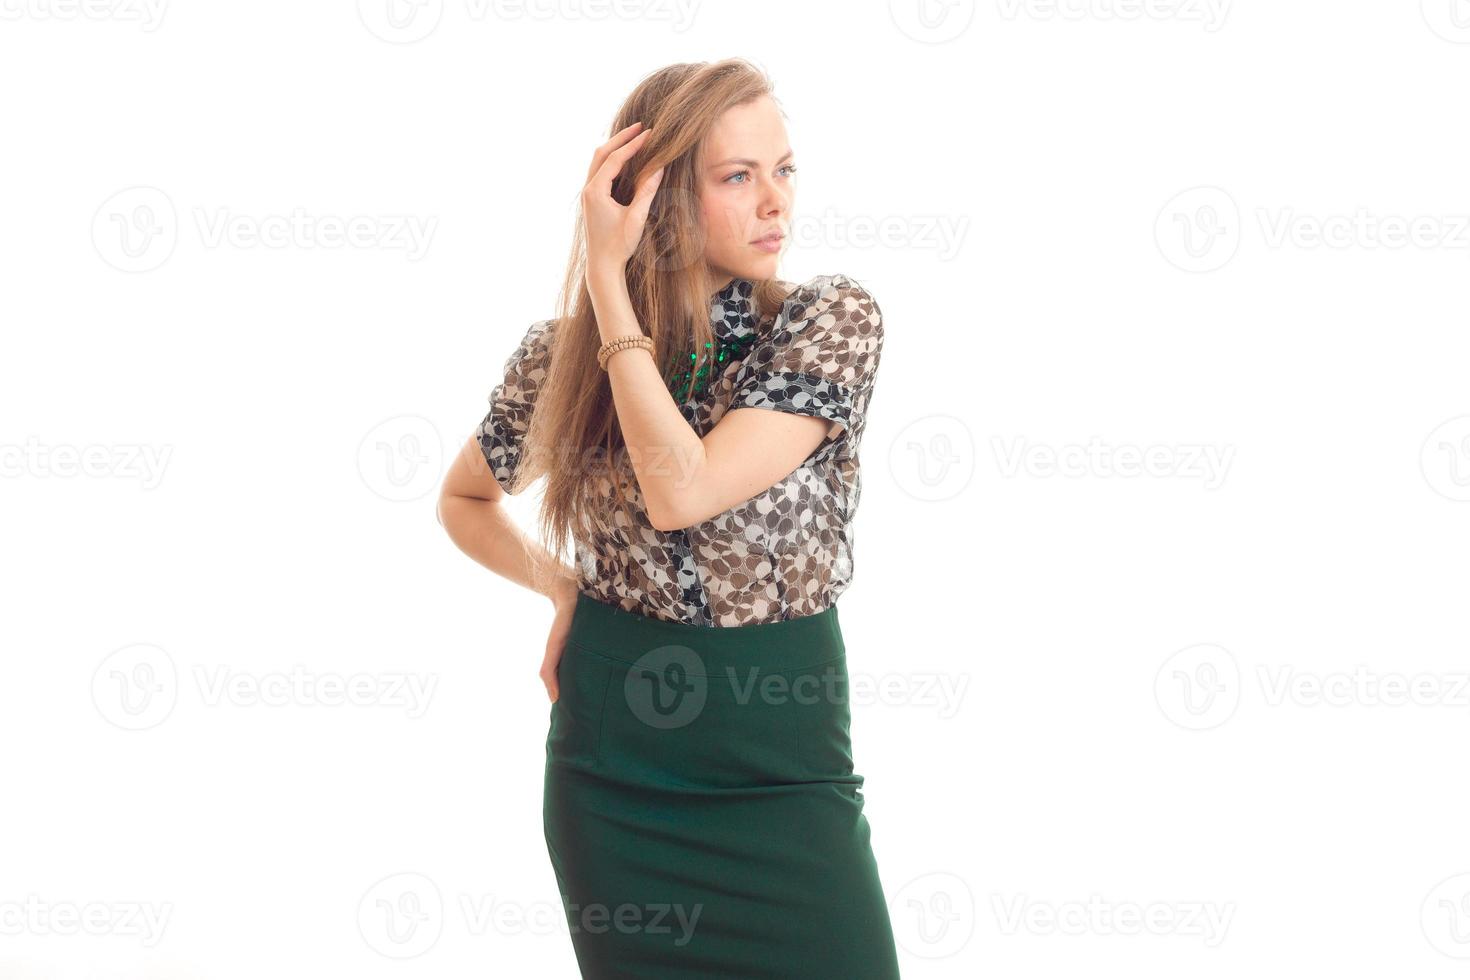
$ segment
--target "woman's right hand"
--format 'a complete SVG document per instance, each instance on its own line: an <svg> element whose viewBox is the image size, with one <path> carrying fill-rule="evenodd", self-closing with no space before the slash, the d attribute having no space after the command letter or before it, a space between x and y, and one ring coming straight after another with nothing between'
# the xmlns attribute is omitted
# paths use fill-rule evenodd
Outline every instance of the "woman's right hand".
<svg viewBox="0 0 1470 980"><path fill-rule="evenodd" d="M545 685L550 701L554 703L559 697L557 670L570 631L578 590L575 578L563 578L557 584L550 595L555 612L546 647L545 654L539 675Z"/></svg>
<svg viewBox="0 0 1470 980"><path fill-rule="evenodd" d="M643 234L651 204L662 178L664 167L659 168L645 177L626 207L611 196L614 181L632 155L645 143L651 129L643 129L641 121L623 128L595 150L581 197L584 235L587 253L587 277L589 282L622 281L626 264L634 253Z"/></svg>

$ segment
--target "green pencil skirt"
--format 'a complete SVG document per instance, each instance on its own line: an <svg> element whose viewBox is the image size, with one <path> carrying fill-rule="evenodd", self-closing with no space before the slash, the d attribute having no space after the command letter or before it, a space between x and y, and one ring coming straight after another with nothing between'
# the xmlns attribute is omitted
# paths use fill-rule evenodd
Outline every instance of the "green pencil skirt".
<svg viewBox="0 0 1470 980"><path fill-rule="evenodd" d="M581 975L596 980L798 980L890 980L899 976L893 932L863 810L862 777L854 772L845 650L835 606L805 618L735 627L707 627L661 620L614 607L582 593L558 669L559 697L552 705L546 752L543 813L545 837Z"/></svg>

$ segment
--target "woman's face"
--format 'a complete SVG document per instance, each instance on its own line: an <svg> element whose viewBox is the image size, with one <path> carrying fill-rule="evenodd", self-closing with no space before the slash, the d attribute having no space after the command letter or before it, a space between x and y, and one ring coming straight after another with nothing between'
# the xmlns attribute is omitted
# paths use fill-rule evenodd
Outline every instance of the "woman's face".
<svg viewBox="0 0 1470 980"><path fill-rule="evenodd" d="M789 241L791 209L795 190L795 165L788 138L777 104L768 96L727 110L718 120L700 148L699 181L701 210L705 240L704 256L714 279L714 289L722 288L733 276L755 280L775 278L781 253ZM774 232L782 236L779 241L762 247L757 241Z"/></svg>

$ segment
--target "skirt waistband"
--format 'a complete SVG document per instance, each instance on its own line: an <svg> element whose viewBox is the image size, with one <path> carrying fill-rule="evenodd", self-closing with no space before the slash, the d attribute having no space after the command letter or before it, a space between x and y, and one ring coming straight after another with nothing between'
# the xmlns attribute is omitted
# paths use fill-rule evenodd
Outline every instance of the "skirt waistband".
<svg viewBox="0 0 1470 980"><path fill-rule="evenodd" d="M579 590L568 642L611 659L633 663L660 647L677 646L694 651L707 676L723 676L726 668L759 667L769 672L796 670L831 662L846 655L835 603L818 613L787 620L730 627L708 627L665 620L622 609Z"/></svg>

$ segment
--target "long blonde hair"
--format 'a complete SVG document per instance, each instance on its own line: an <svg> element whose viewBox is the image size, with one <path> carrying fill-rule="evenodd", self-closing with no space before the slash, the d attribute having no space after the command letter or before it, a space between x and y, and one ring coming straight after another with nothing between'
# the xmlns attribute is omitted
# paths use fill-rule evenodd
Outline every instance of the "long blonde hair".
<svg viewBox="0 0 1470 980"><path fill-rule="evenodd" d="M627 287L639 324L653 340L662 376L667 380L690 365L695 351L712 350L710 275L704 260L704 241L699 202L699 149L717 119L727 110L772 93L766 73L742 58L674 64L647 75L626 99L611 124L609 136L638 121L654 131L613 180L612 195L625 206L642 180L662 165L665 169L641 238L626 267ZM518 490L545 474L548 479L539 519L540 536L553 555L564 555L570 538L585 540L592 530L592 512L607 496L593 492L598 481L607 479L631 526L633 520L625 490L632 477L608 379L595 358L601 340L585 280L586 249L579 203L570 260L550 333L550 360L544 385L537 395L514 479ZM761 320L778 309L786 293L778 280L756 280L751 300Z"/></svg>

